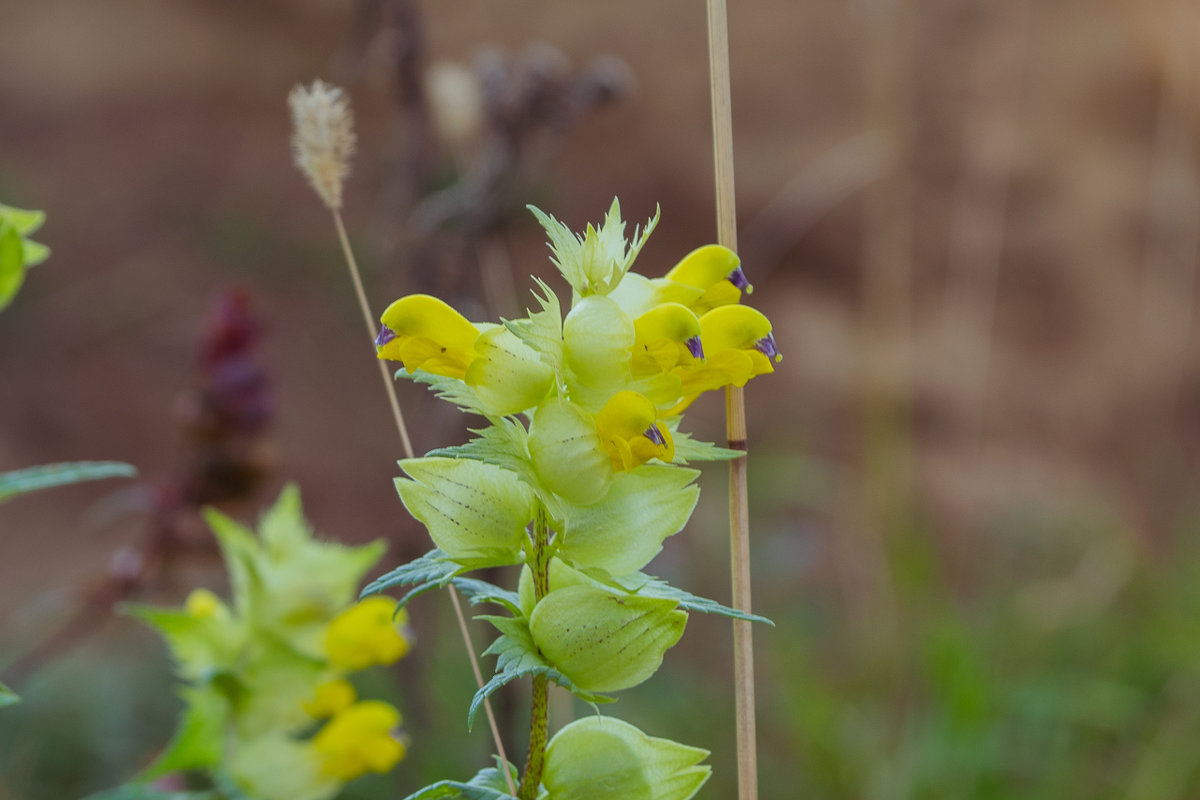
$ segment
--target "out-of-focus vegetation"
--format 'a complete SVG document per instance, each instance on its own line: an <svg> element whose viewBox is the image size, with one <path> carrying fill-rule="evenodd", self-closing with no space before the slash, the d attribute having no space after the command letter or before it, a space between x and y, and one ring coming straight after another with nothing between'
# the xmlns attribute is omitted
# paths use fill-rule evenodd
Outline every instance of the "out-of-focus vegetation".
<svg viewBox="0 0 1200 800"><path fill-rule="evenodd" d="M742 260L786 356L770 387L748 392L756 609L779 625L756 633L762 798L1110 798L1190 800L1200 794L1200 447L1200 349L1194 324L1197 200L1196 12L1173 0L813 4L769 0L730 19ZM47 209L55 268L35 271L0 320L0 469L72 459L117 458L165 481L135 496L97 486L42 493L0 506L0 668L23 702L0 711L0 798L62 800L118 784L151 761L167 740L178 710L162 645L107 609L122 596L173 604L217 573L188 518L198 497L249 521L282 475L299 480L317 528L348 543L389 536L389 564L420 554L425 545L393 493L397 449L331 235L288 160L285 94L317 74L348 86L360 111L361 146L345 209L374 301L433 288L479 319L512 313L526 273L551 274L539 231L509 215L510 204L540 203L576 226L615 195L639 218L661 201L665 221L639 262L663 266L713 224L702 8L685 0L550 5L524 0L357 4L361 17L317 0L252 3L17 3L0 28L0 198ZM396 679L373 673L359 690L397 704L415 741L396 773L350 783L346 798L390 798L487 761L487 730L462 735L473 684L447 603L430 594L411 608L419 646ZM728 624L695 618L655 684L629 693L630 722L712 749L713 778L698 797L734 797ZM692 539L665 549L661 574L683 588L720 599L728 583L722 470L709 468ZM452 69L438 97L462 111L464 70L494 103L440 150L437 116L411 117L422 96L406 84L402 7L423 11L419 53ZM252 292L276 399L234 380L253 326L196 355L207 299L235 280ZM463 436L465 419L401 388L420 452ZM499 695L506 736L522 740L524 699ZM692 408L700 438L720 439L719 402ZM232 427L214 396L247 413ZM85 621L39 646L65 618ZM275 415L272 443L262 442L262 418Z"/></svg>

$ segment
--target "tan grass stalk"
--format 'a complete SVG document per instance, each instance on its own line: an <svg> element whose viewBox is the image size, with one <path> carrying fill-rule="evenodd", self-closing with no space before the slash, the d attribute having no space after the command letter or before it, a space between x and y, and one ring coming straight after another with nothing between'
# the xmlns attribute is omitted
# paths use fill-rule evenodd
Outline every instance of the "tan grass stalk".
<svg viewBox="0 0 1200 800"><path fill-rule="evenodd" d="M718 243L737 251L736 208L735 204L730 75L726 1L707 0L710 77L714 142L714 161ZM733 620L735 699L739 800L756 800L758 796L753 649L751 622ZM751 593L747 471L747 460L744 456L730 462L730 521L732 605L746 613L751 611ZM729 447L746 451L746 427L743 389L729 386L726 390L726 422Z"/></svg>
<svg viewBox="0 0 1200 800"><path fill-rule="evenodd" d="M338 237L352 280L369 339L374 340L376 333L375 319L367 300L357 263L350 245L341 214L342 187L349 172L349 160L354 150L353 118L342 90L317 80L309 90L298 86L288 95L294 123L293 148L296 163L332 214ZM411 459L415 455L399 403L393 380L384 361L379 360L380 373L406 457ZM482 688L484 682L458 595L451 584L449 592L477 685ZM490 729L500 758L508 763L496 720L489 701L485 698L484 706ZM517 794L510 772L505 767L504 774L511 794Z"/></svg>

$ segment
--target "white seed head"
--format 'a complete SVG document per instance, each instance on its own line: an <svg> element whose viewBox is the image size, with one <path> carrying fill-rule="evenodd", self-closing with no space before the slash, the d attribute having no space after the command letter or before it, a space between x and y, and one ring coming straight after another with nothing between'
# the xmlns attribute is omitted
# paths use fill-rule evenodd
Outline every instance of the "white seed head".
<svg viewBox="0 0 1200 800"><path fill-rule="evenodd" d="M295 162L326 205L332 210L341 209L343 184L350 171L350 162L355 146L352 114L346 97L340 88L315 80L310 87L296 86L289 95L288 100L293 120L292 148Z"/></svg>

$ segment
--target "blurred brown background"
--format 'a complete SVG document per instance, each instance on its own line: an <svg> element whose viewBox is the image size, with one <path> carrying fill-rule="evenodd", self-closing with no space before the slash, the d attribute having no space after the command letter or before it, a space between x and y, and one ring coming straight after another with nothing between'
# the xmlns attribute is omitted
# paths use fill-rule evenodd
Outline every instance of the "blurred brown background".
<svg viewBox="0 0 1200 800"><path fill-rule="evenodd" d="M1194 316L1200 219L1196 147L1200 139L1200 9L1182 0L761 2L730 6L735 158L742 261L786 359L748 390L757 593L768 616L820 616L826 666L890 658L912 635L912 590L931 574L950 607L1001 598L1038 631L1117 613L1138 570L1182 559L1194 534L1200 455L1200 353ZM532 3L521 0L428 1L180 0L9 2L0 25L0 201L49 214L39 238L54 250L0 319L0 469L78 458L131 461L159 489L193 463L183 422L210 307L227 285L243 286L264 332L258 357L272 383L273 427L253 451L267 477L230 506L250 518L286 479L298 481L317 530L348 542L388 536L391 562L424 552L423 534L402 510L390 482L400 453L328 217L290 162L285 98L292 85L322 76L349 89L361 136L345 210L375 309L414 289L434 290L474 309L473 319L513 313L512 296L527 298L528 274L551 275L541 232L521 205L532 201L577 228L598 220L616 195L632 228L661 204L664 218L637 265L654 276L715 235L704 8L695 2ZM0 619L48 592L65 597L111 572L113 554L144 541L153 492L100 484L23 497L0 508ZM697 591L725 598L723 468L712 465L696 522L653 567ZM399 387L419 452L463 438L468 420L405 382ZM766 702L814 641L800 634L784 652L765 628L759 635ZM728 670L725 624L697 620L681 648L720 676ZM688 417L701 438L722 438L721 403L712 397ZM807 740L781 738L766 746L766 769L788 770ZM144 589L174 601L188 580L177 576ZM439 127L438 109L466 118L458 138ZM720 720L732 715L720 696L710 699Z"/></svg>

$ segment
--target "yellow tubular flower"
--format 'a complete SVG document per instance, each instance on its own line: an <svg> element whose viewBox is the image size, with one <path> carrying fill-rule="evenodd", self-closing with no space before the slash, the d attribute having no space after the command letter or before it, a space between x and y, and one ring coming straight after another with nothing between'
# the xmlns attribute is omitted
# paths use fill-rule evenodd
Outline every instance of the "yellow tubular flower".
<svg viewBox="0 0 1200 800"><path fill-rule="evenodd" d="M631 391L622 391L613 396L596 416L596 430L611 460L614 470L628 472L654 458L669 462L674 456L674 445L668 428L656 420L656 409L654 403L642 395Z"/></svg>
<svg viewBox="0 0 1200 800"><path fill-rule="evenodd" d="M665 290L663 300L681 300L699 315L721 306L736 304L740 301L742 291L752 293L752 287L748 282L740 266L740 259L732 250L720 245L706 245L691 252L665 275L667 281L703 291L695 300L673 297L670 290Z"/></svg>
<svg viewBox="0 0 1200 800"><path fill-rule="evenodd" d="M373 595L344 611L331 621L326 631L325 648L331 664L334 668L349 671L361 670L376 664L391 664L403 657L410 648L410 642L397 627L406 625L408 615L402 610L393 617L397 602L389 597Z"/></svg>
<svg viewBox="0 0 1200 800"><path fill-rule="evenodd" d="M699 319L689 308L677 303L664 303L639 316L634 322L636 338L632 359L632 373L635 378L664 373L679 365L692 365L704 359Z"/></svg>
<svg viewBox="0 0 1200 800"><path fill-rule="evenodd" d="M401 361L409 372L419 370L452 378L463 379L476 355L474 344L481 333L473 324L442 300L428 295L417 294L407 296L392 303L381 317L382 327L375 341L379 358Z"/></svg>
<svg viewBox="0 0 1200 800"><path fill-rule="evenodd" d="M349 706L336 714L313 738L312 745L321 757L323 773L343 781L349 781L371 771L385 773L406 755L406 748L393 732L402 721L396 708L381 701L362 701Z"/></svg>
<svg viewBox="0 0 1200 800"><path fill-rule="evenodd" d="M672 372L680 377L683 401L665 414L669 416L680 413L701 393L730 385L742 387L754 376L774 372L772 361L782 360L771 331L771 323L765 315L751 307L738 305L721 306L700 317L701 338L707 357L706 363L679 367Z"/></svg>

